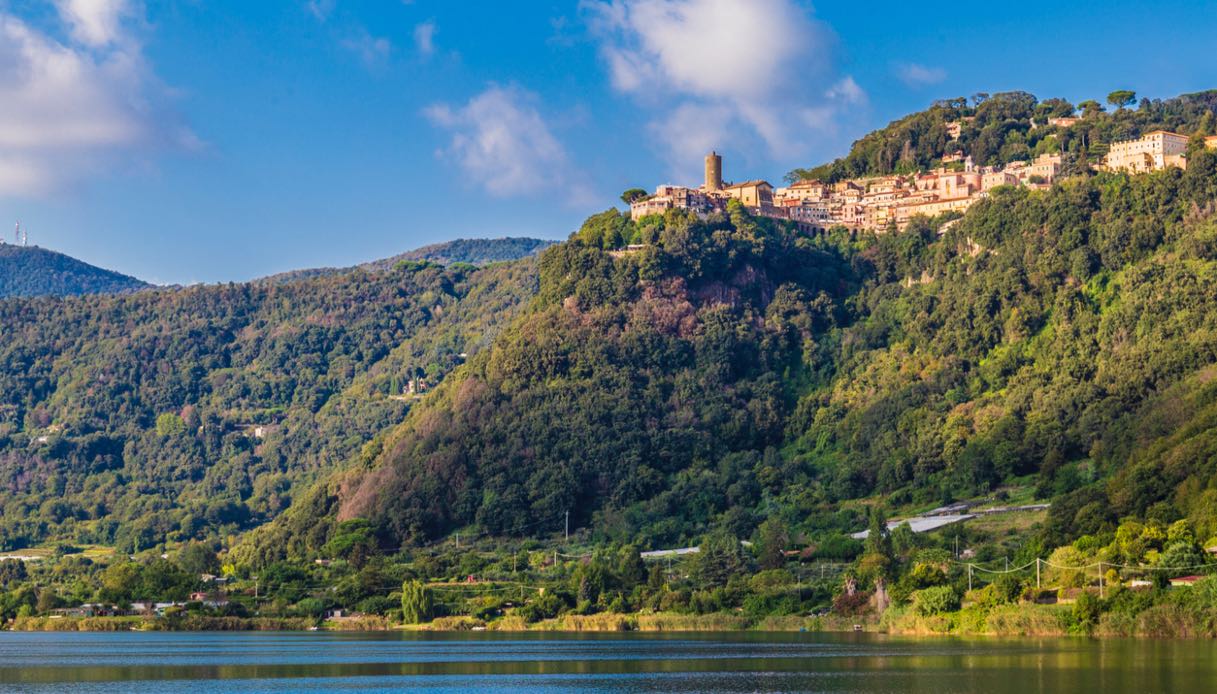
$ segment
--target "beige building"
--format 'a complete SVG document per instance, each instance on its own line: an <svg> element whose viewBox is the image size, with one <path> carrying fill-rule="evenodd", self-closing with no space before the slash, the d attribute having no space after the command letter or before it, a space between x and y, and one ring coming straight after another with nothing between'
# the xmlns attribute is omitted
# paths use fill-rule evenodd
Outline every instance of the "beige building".
<svg viewBox="0 0 1217 694"><path fill-rule="evenodd" d="M774 191L775 202L780 205L796 205L808 200L815 201L826 199L830 187L822 182L815 180L800 180L787 187L778 189Z"/></svg>
<svg viewBox="0 0 1217 694"><path fill-rule="evenodd" d="M1138 139L1113 143L1106 157L1104 164L1108 170L1138 173L1163 169L1169 166L1185 167L1188 137L1177 133L1159 130L1149 133Z"/></svg>
<svg viewBox="0 0 1217 694"><path fill-rule="evenodd" d="M1006 185L1017 186L1020 182L1018 177L1013 173L1002 170L983 174L981 187L982 191L988 191L999 186Z"/></svg>
<svg viewBox="0 0 1217 694"><path fill-rule="evenodd" d="M896 209L897 214L895 220L897 224L902 227L915 215L922 215L933 217L948 211L965 212L980 196L969 196L949 199L939 199L918 204L902 205Z"/></svg>
<svg viewBox="0 0 1217 694"><path fill-rule="evenodd" d="M737 199L747 207L761 208L774 206L774 189L768 182L761 180L753 180L735 184L725 185L722 189L722 194L728 197Z"/></svg>
<svg viewBox="0 0 1217 694"><path fill-rule="evenodd" d="M1030 177L1035 176L1042 178L1044 183L1052 183L1058 176L1061 170L1063 160L1062 155L1045 153L1040 155L1025 168L1026 176L1023 182L1029 182Z"/></svg>

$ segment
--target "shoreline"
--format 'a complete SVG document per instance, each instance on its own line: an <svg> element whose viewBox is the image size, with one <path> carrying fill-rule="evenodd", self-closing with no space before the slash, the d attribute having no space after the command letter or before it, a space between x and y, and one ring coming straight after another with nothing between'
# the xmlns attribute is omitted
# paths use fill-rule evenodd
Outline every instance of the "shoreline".
<svg viewBox="0 0 1217 694"><path fill-rule="evenodd" d="M1209 639L1217 627L1217 607L1201 620L1180 611L1162 611L1132 619L1105 615L1088 631L1070 630L1066 625L1068 606L1009 605L986 611L972 608L927 617L894 608L881 617L801 616L752 617L724 612L699 615L664 613L568 615L529 624L511 615L487 622L471 617L441 617L427 623L406 625L375 616L319 621L305 618L247 618L194 616L172 619L160 617L106 617L76 618L22 617L2 627L4 631L20 632L213 631L284 631L466 633L484 632L613 633L864 633L922 637L1037 637Z"/></svg>

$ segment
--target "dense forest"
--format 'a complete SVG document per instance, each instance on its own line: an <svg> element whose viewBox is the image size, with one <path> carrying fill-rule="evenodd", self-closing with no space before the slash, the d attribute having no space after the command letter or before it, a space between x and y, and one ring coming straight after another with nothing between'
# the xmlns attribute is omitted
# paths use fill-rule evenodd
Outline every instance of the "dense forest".
<svg viewBox="0 0 1217 694"><path fill-rule="evenodd" d="M403 260L426 261L446 265L457 263L465 263L478 265L515 260L537 254L555 242L540 239L519 237L506 237L494 239L459 239L421 247L396 257L377 262L372 266L387 266Z"/></svg>
<svg viewBox="0 0 1217 694"><path fill-rule="evenodd" d="M372 272L382 272L390 270L404 262L426 262L442 265L466 264L480 266L493 263L515 261L535 255L555 242L538 239L518 237L505 237L492 239L459 239L425 246L390 257L364 263L352 268L316 268L291 271L270 276L257 281L277 283L309 278L335 275L357 269Z"/></svg>
<svg viewBox="0 0 1217 694"><path fill-rule="evenodd" d="M482 346L535 290L535 273L528 262L479 270L467 265L450 268L406 261L386 272L355 271L298 281L148 290L127 295L7 300L0 302L0 324L6 326L0 353L0 504L0 546L9 550L53 538L134 549L194 538L216 538L270 519L287 507L298 485L353 458L380 430L399 421L413 399Z"/></svg>
<svg viewBox="0 0 1217 694"><path fill-rule="evenodd" d="M8 297L63 296L131 291L150 286L135 278L93 266L65 255L37 247L25 247L0 243L0 299Z"/></svg>
<svg viewBox="0 0 1217 694"><path fill-rule="evenodd" d="M1026 92L1008 92L939 101L927 110L906 116L857 140L846 156L824 165L789 172L787 180L816 179L827 181L894 173L911 173L940 165L944 155L965 151L978 166L1000 165L1018 160L1026 161L1045 153L1063 153L1066 173L1084 172L1089 164L1100 160L1112 142L1139 137L1144 133L1162 128L1188 135L1217 135L1214 111L1217 106L1217 89L1163 100L1142 99L1133 109L1129 107L1136 96L1131 92L1117 91L1108 96L1111 110L1093 99L1076 105L1058 97L1041 100ZM1049 125L1049 118L1080 116L1077 122L1067 126ZM952 138L947 125L957 121L961 128L958 139Z"/></svg>

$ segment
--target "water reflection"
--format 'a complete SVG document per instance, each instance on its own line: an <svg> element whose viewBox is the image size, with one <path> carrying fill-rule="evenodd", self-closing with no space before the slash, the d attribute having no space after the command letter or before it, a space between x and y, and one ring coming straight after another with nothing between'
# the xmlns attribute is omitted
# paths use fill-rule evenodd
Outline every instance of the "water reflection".
<svg viewBox="0 0 1217 694"><path fill-rule="evenodd" d="M928 692L935 694L982 691L997 694L1026 694L1030 691L1176 692L1217 690L1217 649L1213 642L1055 639L917 639L869 635L769 634L472 634L179 633L34 634L0 633L0 689L23 691L266 691L349 690L508 691L547 689L566 691L721 691Z"/></svg>

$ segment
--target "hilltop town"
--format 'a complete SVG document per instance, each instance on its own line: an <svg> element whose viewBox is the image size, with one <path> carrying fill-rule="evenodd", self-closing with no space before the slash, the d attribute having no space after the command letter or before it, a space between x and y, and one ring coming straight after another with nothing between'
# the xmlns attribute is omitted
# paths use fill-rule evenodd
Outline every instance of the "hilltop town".
<svg viewBox="0 0 1217 694"><path fill-rule="evenodd" d="M822 231L835 226L876 232L904 228L914 216L933 217L946 212L962 212L1000 186L1050 187L1061 174L1065 162L1061 153L1042 153L1030 161L1013 161L1004 165L976 166L971 156L959 150L943 155L939 168L915 173L856 178L830 183L811 179L799 180L785 187L774 187L765 179L725 184L722 177L722 158L716 151L706 155L704 184L697 188L668 184L660 185L652 195L631 201L631 218L635 220L671 209L687 209L701 216L726 209L727 201L736 199L756 215L792 221L807 232ZM1189 136L1158 129L1137 139L1113 142L1106 156L1091 168L1101 170L1140 173L1172 167L1185 168ZM1081 119L1074 117L1049 118L1047 127L1071 127ZM965 119L948 124L948 132L958 141ZM1204 138L1206 148L1217 149L1217 135Z"/></svg>

